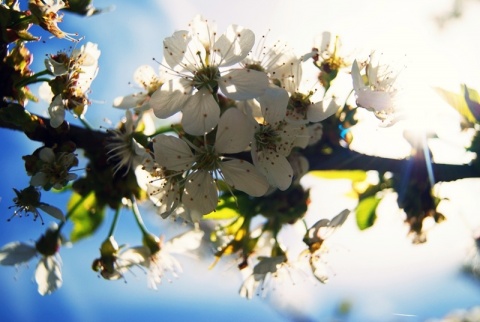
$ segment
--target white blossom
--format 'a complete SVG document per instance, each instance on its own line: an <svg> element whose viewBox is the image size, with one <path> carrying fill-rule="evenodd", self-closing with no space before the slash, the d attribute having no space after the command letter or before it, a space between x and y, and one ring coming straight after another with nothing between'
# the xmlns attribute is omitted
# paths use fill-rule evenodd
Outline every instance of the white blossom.
<svg viewBox="0 0 480 322"><path fill-rule="evenodd" d="M30 181L31 186L40 186L47 190L51 188L60 189L64 187L68 182L77 178L76 174L69 172L72 167L78 165L78 160L74 153L64 152L54 152L51 148L45 147L39 151L39 159L41 162L40 170L33 175Z"/></svg>
<svg viewBox="0 0 480 322"><path fill-rule="evenodd" d="M64 122L66 110L71 110L78 116L83 115L86 111L87 107L90 103L87 97L92 82L96 77L98 70L98 60L100 56L100 51L97 44L89 42L79 48L74 50L70 55L64 52L54 55L49 56L45 61L46 68L57 78L51 81L50 88L45 85L40 88L40 95L42 98L49 99L50 103L48 110L51 119L49 124L56 129Z"/></svg>
<svg viewBox="0 0 480 322"><path fill-rule="evenodd" d="M183 30L175 32L171 37L167 37L164 41L164 54L165 60L171 69L180 76L167 82L153 94L150 103L154 110L156 116L163 119L182 111L182 125L187 133L195 135L202 135L210 131L218 124L220 112L216 97L218 91L229 98L235 100L245 100L260 96L268 86L268 76L263 72L246 69L240 69L220 70L220 68L231 66L238 63L244 59L252 48L255 38L252 31L237 25L230 25L225 34L218 36L214 25L210 23L200 16L196 16L190 25L190 31Z"/></svg>
<svg viewBox="0 0 480 322"><path fill-rule="evenodd" d="M134 73L134 81L143 88L143 91L129 95L115 98L112 106L123 109L133 108L137 111L146 111L150 109L150 100L151 96L166 80L166 76L164 71L160 70L159 76L150 65L142 65L137 68Z"/></svg>
<svg viewBox="0 0 480 322"><path fill-rule="evenodd" d="M136 127L136 123L133 119L133 114L127 109L125 117L119 129L108 132L111 134L105 147L108 157L107 161L115 163L114 168L114 176L119 170L123 169L125 174L127 174L131 168L135 168L144 163L145 159L149 157L147 150L140 144L136 141L133 135Z"/></svg>
<svg viewBox="0 0 480 322"><path fill-rule="evenodd" d="M183 273L181 265L174 255L182 254L186 255L190 252L199 248L204 232L198 229L194 229L186 232L173 238L164 243L161 239L155 238L158 248L153 251L146 245L126 249L119 257L124 261L137 263L147 269L148 287L156 290L164 278L167 273L177 278L179 273Z"/></svg>
<svg viewBox="0 0 480 322"><path fill-rule="evenodd" d="M385 65L381 65L377 62L373 53L369 57L365 64L365 74L361 75L361 69L358 62L354 61L351 72L353 81L353 86L355 93L357 105L373 112L378 119L385 120L392 118L397 109L396 102L397 89L395 83L397 76Z"/></svg>
<svg viewBox="0 0 480 322"><path fill-rule="evenodd" d="M39 255L41 257L36 267L35 274L35 280L38 286L38 292L42 295L48 295L60 288L63 282L61 268L62 264L61 259L58 253L58 249L61 243L61 238L58 233L58 226L54 225L33 245L20 242L11 242L7 244L0 249L0 265L15 266L27 263L34 257Z"/></svg>
<svg viewBox="0 0 480 322"><path fill-rule="evenodd" d="M287 280L291 280L290 270L293 268L288 261L286 255L281 255L273 257L258 257L259 261L253 268L253 270L248 266L241 271L245 277L239 292L241 296L250 299L256 294L265 297L268 293L268 291L275 288L276 284L280 284Z"/></svg>
<svg viewBox="0 0 480 322"><path fill-rule="evenodd" d="M315 223L307 232L307 234L304 240L309 248L304 251L300 254L300 260L306 259L310 267L315 278L322 283L327 283L329 276L326 262L324 258L327 252L326 247L324 244L325 240L338 228L344 223L350 213L349 209L345 209L330 220L328 219L322 219Z"/></svg>
<svg viewBox="0 0 480 322"><path fill-rule="evenodd" d="M268 184L264 176L257 172L253 165L243 160L227 158L222 155L241 152L249 145L253 134L253 125L242 112L235 108L230 108L222 115L217 129L215 143L211 145L205 142L203 146L196 147L184 140L173 136L159 135L155 137L154 144L155 161L167 170L185 173L184 188L181 194L181 201L186 208L201 215L209 213L215 209L218 201L218 194L216 184L217 177L221 179L232 189L238 189L252 196L261 196L268 190ZM170 192L160 190L159 193L166 195ZM168 190L173 185L165 183Z"/></svg>

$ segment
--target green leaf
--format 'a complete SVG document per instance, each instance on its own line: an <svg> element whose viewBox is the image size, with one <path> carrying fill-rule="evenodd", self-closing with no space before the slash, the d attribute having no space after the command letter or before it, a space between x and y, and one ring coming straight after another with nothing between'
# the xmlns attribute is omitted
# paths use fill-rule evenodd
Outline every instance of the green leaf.
<svg viewBox="0 0 480 322"><path fill-rule="evenodd" d="M372 226L376 219L376 210L381 199L374 196L371 196L361 200L360 201L356 209L356 217L357 225L360 230L364 230Z"/></svg>
<svg viewBox="0 0 480 322"><path fill-rule="evenodd" d="M71 197L67 205L67 215L73 224L73 228L70 236L71 242L76 242L93 234L103 221L105 213L105 204L98 201L93 191L88 194L89 195L83 196L74 192Z"/></svg>
<svg viewBox="0 0 480 322"><path fill-rule="evenodd" d="M203 216L203 219L210 220L218 220L231 219L239 216L238 206L233 196L230 195L223 198L221 198L217 206L216 210L208 214Z"/></svg>
<svg viewBox="0 0 480 322"><path fill-rule="evenodd" d="M309 173L316 177L318 177L324 179L346 179L350 180L354 182L361 182L366 180L367 179L367 175L365 171L359 170L324 170L326 171L320 170L316 170L318 171L310 171Z"/></svg>
<svg viewBox="0 0 480 322"><path fill-rule="evenodd" d="M451 106L460 113L460 115L464 117L467 121L474 123L477 122L469 107L465 98L465 89L462 88L462 93L456 93L452 92L439 88L435 88L438 94ZM476 101L480 98L479 93L472 89L467 89L469 96L472 101Z"/></svg>

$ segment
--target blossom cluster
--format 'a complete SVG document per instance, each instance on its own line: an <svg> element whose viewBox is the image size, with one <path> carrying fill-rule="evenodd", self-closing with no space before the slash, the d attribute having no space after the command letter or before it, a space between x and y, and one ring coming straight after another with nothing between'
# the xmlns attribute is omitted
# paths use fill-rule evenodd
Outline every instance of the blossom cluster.
<svg viewBox="0 0 480 322"><path fill-rule="evenodd" d="M310 88L302 79L302 63L305 57L297 56L289 46L279 42L269 47L263 47L260 53L254 55L255 37L253 31L237 25L230 25L224 34L218 33L216 25L201 16L196 16L191 22L188 30L180 30L164 40L164 57L158 77L149 67L141 66L135 74L135 80L145 88L145 92L117 98L114 103L116 107L133 109L137 115L145 116L151 110L157 118L167 119L181 112L181 129L172 135L162 133L152 138L153 153L142 166L149 172L146 181L139 184L146 187L152 199L159 207L163 218L175 213L195 222L216 209L219 195L239 190L253 197L259 197L274 189L287 190L293 182L309 169L306 165L299 174L295 166L301 156L298 150L316 142L321 136L321 122L337 112L340 107L335 97L328 97L320 84ZM114 144L112 149L119 158L119 164L127 167L132 164L131 149L124 149Z"/></svg>
<svg viewBox="0 0 480 322"><path fill-rule="evenodd" d="M239 267L245 278L240 290L242 296L249 298L273 278L289 276L292 270L308 268L317 280L324 283L329 279L323 265L325 233L341 226L351 211L345 210L331 220L323 219L305 231L304 242L307 246L297 261L290 258L278 238L282 226L294 223L304 218L310 195L299 183L310 167L301 151L323 139L323 123L344 109L330 89L339 72L351 77L357 106L371 111L382 120L392 120L396 110L395 76L374 61L372 54L365 62L349 64L341 52L338 36L332 43L331 33L324 33L321 44L302 56L297 55L289 45L280 41L269 46L257 40L253 31L238 25L229 25L223 33L218 32L216 24L199 15L190 22L188 29L177 31L163 40L164 50L158 73L151 66L141 65L135 73L134 79L144 91L116 98L112 106L125 110L125 116L118 128L107 132L101 160L93 160L86 178L78 178L70 169L79 164L73 142L60 142L39 148L31 156L24 156L26 170L31 177L30 186L16 193L14 215L29 214L40 218L39 208L63 223L48 230L33 246L14 241L0 249L0 265L17 265L27 262L36 255L41 256L35 276L41 295L50 294L62 285L61 264L58 251L63 239L60 234L63 224L87 196L96 196L86 211L90 215L107 204L117 211L108 236L100 247L100 257L93 261L92 269L107 280L121 279L134 266L142 267L147 273L150 287L155 289L169 271L173 277L182 270L180 264L172 254L192 251L199 248L205 233L198 228L199 221L208 218L226 204L237 211L235 221L220 229L216 258L233 253L241 260ZM49 56L45 60L46 72L53 78L40 87L40 96L49 103L50 126L60 132L66 128L66 111L70 112L82 120L90 103L88 96L92 82L97 75L100 52L98 45L88 42L79 48ZM164 242L147 231L136 208L136 198L146 193L162 218L179 217L195 225L195 229ZM58 11L67 5L62 1L32 1L30 6L35 22L59 38L74 39L56 25L62 18ZM143 237L142 246L120 247L113 234L120 207L132 208ZM65 217L59 208L40 202L40 190L63 189L76 179L82 183L73 186L81 197ZM304 74L304 65L310 60L318 70L318 76L313 83ZM259 233L251 229L251 219L260 213L267 219ZM155 128L159 120L180 120L169 128Z"/></svg>
<svg viewBox="0 0 480 322"><path fill-rule="evenodd" d="M71 111L76 115L82 117L86 112L87 108L90 103L88 99L88 94L92 82L96 76L98 71L98 60L101 53L96 44L88 42L79 49L74 49L70 54L63 52L48 57L45 61L45 65L47 69L55 78L48 83L44 83L41 88L40 96L51 104L48 109L50 117L50 125L55 128L59 127L64 121L66 111Z"/></svg>

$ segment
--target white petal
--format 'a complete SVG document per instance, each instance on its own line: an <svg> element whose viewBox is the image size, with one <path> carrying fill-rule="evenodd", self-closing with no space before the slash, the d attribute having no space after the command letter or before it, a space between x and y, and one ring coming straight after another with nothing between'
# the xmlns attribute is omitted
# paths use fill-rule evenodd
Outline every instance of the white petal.
<svg viewBox="0 0 480 322"><path fill-rule="evenodd" d="M282 255L281 256L269 257L265 257L259 258L260 262L254 267L253 272L256 275L265 275L268 273L274 273L278 270L278 265L283 263L286 261L286 257Z"/></svg>
<svg viewBox="0 0 480 322"><path fill-rule="evenodd" d="M304 125L303 125L296 130L296 133L295 138L293 142L293 146L299 147L302 148L306 148L308 145L310 138L310 134L307 127Z"/></svg>
<svg viewBox="0 0 480 322"><path fill-rule="evenodd" d="M291 184L293 176L293 170L291 166L286 157L274 151L270 150L260 151L257 154L257 159L256 166L261 172L265 174L270 184L278 188L283 191L287 189Z"/></svg>
<svg viewBox="0 0 480 322"><path fill-rule="evenodd" d="M269 85L268 77L266 73L259 71L244 69L235 69L223 75L220 79L219 86L223 94L229 98L235 100L244 100L258 97L263 94Z"/></svg>
<svg viewBox="0 0 480 322"><path fill-rule="evenodd" d="M194 73L204 67L205 61L207 54L207 49L198 37L193 36L190 40L187 46L185 55L181 63L182 68Z"/></svg>
<svg viewBox="0 0 480 322"><path fill-rule="evenodd" d="M65 217L63 213L59 208L50 205L48 204L42 203L37 207L39 208L45 212L53 217L62 221L65 221Z"/></svg>
<svg viewBox="0 0 480 322"><path fill-rule="evenodd" d="M46 256L41 259L38 264L35 273L35 279L38 285L38 292L42 295L50 294L59 288L62 284L61 265L54 256Z"/></svg>
<svg viewBox="0 0 480 322"><path fill-rule="evenodd" d="M53 163L55 160L55 154L51 148L45 147L41 149L39 153L39 158L43 161L49 163Z"/></svg>
<svg viewBox="0 0 480 322"><path fill-rule="evenodd" d="M357 93L357 105L372 111L381 112L386 112L393 111L393 106L394 106L392 98L389 92L364 90Z"/></svg>
<svg viewBox="0 0 480 322"><path fill-rule="evenodd" d="M119 97L115 98L113 103L113 107L124 109L139 107L143 105L147 100L148 98L148 94L146 93L137 93L129 95L123 97Z"/></svg>
<svg viewBox="0 0 480 322"><path fill-rule="evenodd" d="M197 249L200 245L204 234L203 230L195 229L186 232L169 240L170 241L166 242L162 249L170 253L185 253L185 252Z"/></svg>
<svg viewBox="0 0 480 322"><path fill-rule="evenodd" d="M134 81L138 84L142 86L146 89L147 89L154 83L155 83L158 78L156 73L153 68L149 65L141 65L135 70L134 75Z"/></svg>
<svg viewBox="0 0 480 322"><path fill-rule="evenodd" d="M184 130L188 133L194 135L202 135L211 131L218 124L220 116L220 109L212 94L207 89L196 92L186 103L183 108L182 123Z"/></svg>
<svg viewBox="0 0 480 322"><path fill-rule="evenodd" d="M252 164L243 160L236 159L222 162L221 163L220 168L227 183L233 188L245 192L251 196L258 197L264 195L267 191L269 187L267 179L261 174L257 170Z"/></svg>
<svg viewBox="0 0 480 322"><path fill-rule="evenodd" d="M329 226L334 227L338 227L342 225L344 225L343 224L349 215L351 210L345 209L342 211L331 220Z"/></svg>
<svg viewBox="0 0 480 322"><path fill-rule="evenodd" d="M214 45L214 50L222 57L222 61L220 66L229 66L237 63L243 60L248 54L252 48L255 41L255 37L254 33L250 30L237 25L230 25L227 29L226 33L217 40Z"/></svg>
<svg viewBox="0 0 480 322"><path fill-rule="evenodd" d="M215 150L220 153L238 153L243 151L250 143L253 137L254 131L254 124L247 119L246 115L236 108L230 108L224 112L220 119L217 130L215 144Z"/></svg>
<svg viewBox="0 0 480 322"><path fill-rule="evenodd" d="M206 171L200 170L189 176L185 185L185 189L182 197L182 201L185 206L186 207L197 211L203 215L211 212L215 210L218 202L218 196L216 186L210 173Z"/></svg>
<svg viewBox="0 0 480 322"><path fill-rule="evenodd" d="M179 64L182 60L184 56L189 39L188 36L188 31L182 30L177 31L170 37L165 38L163 42L164 48L164 58L169 66L173 68Z"/></svg>
<svg viewBox="0 0 480 322"><path fill-rule="evenodd" d="M26 244L19 242L11 242L3 246L0 250L0 265L15 265L27 262L36 254L36 249L34 246Z"/></svg>
<svg viewBox="0 0 480 322"><path fill-rule="evenodd" d="M353 87L356 93L358 94L358 91L363 88L365 87L362 76L361 76L358 64L356 60L352 63L352 65L351 74L353 83Z"/></svg>
<svg viewBox="0 0 480 322"><path fill-rule="evenodd" d="M335 100L332 99L329 103L325 101L321 101L309 106L307 110L307 115L308 121L313 122L319 122L324 120L337 112L340 106L336 104Z"/></svg>
<svg viewBox="0 0 480 322"><path fill-rule="evenodd" d="M217 31L217 27L215 23L206 19L201 15L196 15L190 23L191 36L196 38L201 43L203 47L207 48L210 47L212 42L215 37Z"/></svg>
<svg viewBox="0 0 480 322"><path fill-rule="evenodd" d="M162 119L168 118L181 110L186 102L191 96L191 89L185 81L180 81L176 79L174 80L170 80L164 84L163 84L161 88L153 93L149 102L150 106L153 108L155 116Z"/></svg>
<svg viewBox="0 0 480 322"><path fill-rule="evenodd" d="M275 124L285 119L287 106L288 105L289 97L288 92L284 89L274 85L270 85L266 90L264 94L258 98L262 111L263 116L268 124Z"/></svg>
<svg viewBox="0 0 480 322"><path fill-rule="evenodd" d="M327 268L325 264L320 258L320 254L312 254L311 265L312 271L315 277L322 283L327 283L329 278L328 275Z"/></svg>
<svg viewBox="0 0 480 322"><path fill-rule="evenodd" d="M176 137L160 134L155 137L153 144L155 160L160 166L163 166L170 170L183 171L190 169L195 159L193 154L190 148L186 142Z"/></svg>
<svg viewBox="0 0 480 322"><path fill-rule="evenodd" d="M36 187L45 185L47 182L47 175L43 172L38 172L32 176L29 184Z"/></svg>
<svg viewBox="0 0 480 322"><path fill-rule="evenodd" d="M50 125L54 128L56 128L60 126L63 122L65 118L65 111L62 98L61 95L57 95L53 100L50 105L48 109L48 110L50 117Z"/></svg>
<svg viewBox="0 0 480 322"><path fill-rule="evenodd" d="M243 282L239 292L240 296L248 299L252 299L256 289L259 283L255 280L254 275L250 275Z"/></svg>
<svg viewBox="0 0 480 322"><path fill-rule="evenodd" d="M145 262L149 260L150 252L145 246L139 246L137 247L132 247L127 249L120 254L118 260L119 265L123 268L130 267L134 265L144 265Z"/></svg>
<svg viewBox="0 0 480 322"><path fill-rule="evenodd" d="M153 203L158 207L158 211L162 218L166 218L171 215L178 205L180 201L180 189L178 183L172 180L162 179L160 180L155 180L147 184L147 191Z"/></svg>

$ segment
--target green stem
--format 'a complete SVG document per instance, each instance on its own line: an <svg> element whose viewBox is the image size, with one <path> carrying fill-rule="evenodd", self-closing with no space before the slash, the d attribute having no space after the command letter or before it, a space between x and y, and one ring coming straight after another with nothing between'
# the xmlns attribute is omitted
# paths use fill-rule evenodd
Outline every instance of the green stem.
<svg viewBox="0 0 480 322"><path fill-rule="evenodd" d="M132 212L133 210L135 220L143 235L149 235L149 233L147 229L144 224L143 220L140 214L137 203L136 202L135 197L132 196Z"/></svg>
<svg viewBox="0 0 480 322"><path fill-rule="evenodd" d="M64 221L59 224L58 231L59 231L63 228L64 224L68 221L71 216L76 210L79 206L83 204L84 200L89 196L87 195L82 197L73 205L74 206L70 208L65 217L65 221Z"/></svg>
<svg viewBox="0 0 480 322"><path fill-rule="evenodd" d="M38 78L41 76L48 75L53 76L53 75L50 71L46 69L31 76L27 78L23 79L17 83L15 85L16 88L19 88L27 86L27 85L39 82L47 82L51 80L47 78Z"/></svg>
<svg viewBox="0 0 480 322"><path fill-rule="evenodd" d="M84 115L81 115L80 117L79 115L79 119L82 124L89 130L93 130L93 128L89 122L85 119Z"/></svg>
<svg viewBox="0 0 480 322"><path fill-rule="evenodd" d="M19 18L11 25L12 27L18 25L22 23L33 23L34 21L34 16L32 15L24 15Z"/></svg>
<svg viewBox="0 0 480 322"><path fill-rule="evenodd" d="M115 212L113 220L108 234L109 237L113 236L114 232L115 229L118 222L118 220L120 212L120 207L118 207Z"/></svg>

